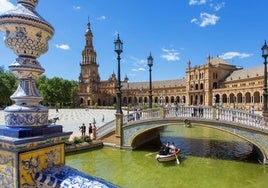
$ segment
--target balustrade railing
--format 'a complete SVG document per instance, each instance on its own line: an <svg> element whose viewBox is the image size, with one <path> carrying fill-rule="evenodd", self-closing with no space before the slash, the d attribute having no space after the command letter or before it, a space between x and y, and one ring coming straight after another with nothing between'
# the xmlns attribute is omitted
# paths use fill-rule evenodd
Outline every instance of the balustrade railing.
<svg viewBox="0 0 268 188"><path fill-rule="evenodd" d="M254 114L244 111L236 109L226 108L214 108L210 106L180 106L178 107L169 107L157 109L141 111L137 111L133 113L123 116L123 127L128 125L134 122L139 123L137 122L142 121L163 118L161 119L178 118L178 119L213 120L223 122L227 122L241 126L244 126L248 128L252 128L257 129L263 131L268 131L268 118L264 118L264 117L258 114ZM116 122L115 120L106 124L101 127L97 128L97 138L101 138L103 136L108 134L115 130L116 126Z"/></svg>
<svg viewBox="0 0 268 188"><path fill-rule="evenodd" d="M114 120L112 121L111 121L107 123L102 126L97 128L96 131L96 138L98 139L103 137L103 136L107 135L112 132L115 131L116 125L116 121Z"/></svg>

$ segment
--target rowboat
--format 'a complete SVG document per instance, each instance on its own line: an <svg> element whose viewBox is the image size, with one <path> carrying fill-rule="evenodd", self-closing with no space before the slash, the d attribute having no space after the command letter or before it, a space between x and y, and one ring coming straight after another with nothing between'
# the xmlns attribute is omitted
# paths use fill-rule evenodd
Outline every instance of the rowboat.
<svg viewBox="0 0 268 188"><path fill-rule="evenodd" d="M156 156L156 160L159 162L164 162L171 161L177 159L177 156L180 152L181 151L180 148L175 147L173 150L174 152L164 155L165 154L157 154Z"/></svg>

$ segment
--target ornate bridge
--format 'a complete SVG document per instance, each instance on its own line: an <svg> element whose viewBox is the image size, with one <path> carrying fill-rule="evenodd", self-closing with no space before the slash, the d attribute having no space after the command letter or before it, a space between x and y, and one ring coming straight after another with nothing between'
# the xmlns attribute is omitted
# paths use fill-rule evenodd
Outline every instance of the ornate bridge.
<svg viewBox="0 0 268 188"><path fill-rule="evenodd" d="M260 152L261 162L268 165L268 119L263 117L260 115L247 112L235 109L209 107L199 106L182 106L178 107L161 108L157 110L139 111L123 116L122 141L122 147L133 149L146 142L155 135L156 136L155 132L161 127L170 125L179 124L189 126L193 125L206 126L228 132L244 139L253 144ZM116 126L116 122L114 120L97 129L97 139L101 139L110 134L114 133Z"/></svg>

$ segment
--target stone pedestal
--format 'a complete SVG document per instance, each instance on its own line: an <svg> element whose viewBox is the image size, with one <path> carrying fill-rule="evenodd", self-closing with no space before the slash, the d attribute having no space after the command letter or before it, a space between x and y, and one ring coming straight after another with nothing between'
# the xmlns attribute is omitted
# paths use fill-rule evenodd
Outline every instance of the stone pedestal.
<svg viewBox="0 0 268 188"><path fill-rule="evenodd" d="M115 136L117 140L118 138L117 146L120 147L122 146L123 130L122 131L123 123L123 114L117 113L115 114L116 120L116 127Z"/></svg>
<svg viewBox="0 0 268 188"><path fill-rule="evenodd" d="M65 166L65 143L73 132L63 132L61 125L49 125L48 118L48 108L39 104L43 98L38 92L35 81L44 71L37 59L42 54L48 50L48 42L54 34L54 30L52 26L41 17L35 10L38 0L17 0L18 5L12 10L6 12L0 15L0 29L5 35L4 42L18 57L9 67L10 70L19 81L18 88L11 97L15 104L5 108L5 126L0 127L0 188L15 188L44 187L48 188L61 187L78 187L91 185L95 185L95 181L91 181L89 177L84 175L81 179L82 173L78 173L74 170ZM97 183L97 187L104 187L102 183ZM77 184L78 178L82 183Z"/></svg>
<svg viewBox="0 0 268 188"><path fill-rule="evenodd" d="M16 188L27 187L31 187L36 185L35 174L42 171L44 169L58 165L65 165L65 142L70 136L71 132L66 133L62 132L62 126L56 125L58 126L48 127L42 130L42 129L30 131L31 130L12 130L13 128L0 127L2 133L0 137L0 174L3 178L0 182L0 187L9 187ZM43 135L36 136L30 137L24 137L31 131L33 135L37 135L41 132L43 132ZM25 138L11 137L16 135L19 135ZM13 132L8 136L3 136L8 132ZM18 132L15 134L13 133Z"/></svg>
<svg viewBox="0 0 268 188"><path fill-rule="evenodd" d="M54 33L53 27L36 12L34 8L38 5L38 0L17 0L17 6L12 10L10 10L0 15L0 29L5 35L4 40L5 44L18 56L14 62L9 67L10 70L19 81L18 87L14 94L9 97L16 103L5 108L5 126L0 127L0 187L20 188L21 187L36 187L35 174L47 168L57 165L65 165L65 157L64 144L72 132L66 133L62 131L62 125L51 126L48 122L48 108L39 104L43 98L38 92L35 81L44 71L41 65L36 59L48 50L48 42L52 37Z"/></svg>

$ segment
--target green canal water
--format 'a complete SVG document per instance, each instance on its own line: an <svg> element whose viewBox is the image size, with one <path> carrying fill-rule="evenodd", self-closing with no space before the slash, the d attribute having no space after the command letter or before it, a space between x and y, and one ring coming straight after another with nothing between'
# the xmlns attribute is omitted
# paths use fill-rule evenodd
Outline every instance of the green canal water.
<svg viewBox="0 0 268 188"><path fill-rule="evenodd" d="M164 163L160 163L154 160L160 145L150 143L142 148L133 151L106 147L96 150L72 154L66 156L66 164L77 169L93 176L100 177L121 187L130 188L167 188L171 187L190 188L254 188L263 188L268 187L268 166L259 164L256 157L252 151L252 145L245 141L237 137L230 134L206 127L196 126L189 128L182 126L170 126L160 130L160 139L162 143L166 143L167 141L174 142L176 146L181 147L180 166L174 161Z"/></svg>

